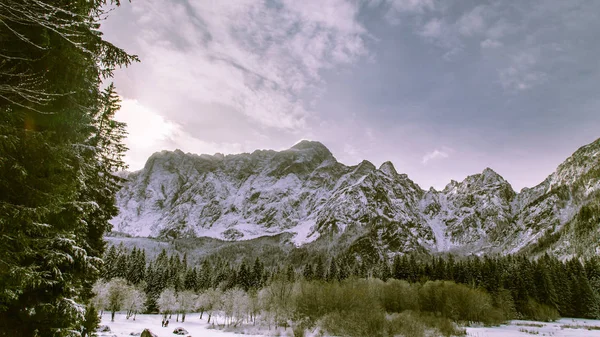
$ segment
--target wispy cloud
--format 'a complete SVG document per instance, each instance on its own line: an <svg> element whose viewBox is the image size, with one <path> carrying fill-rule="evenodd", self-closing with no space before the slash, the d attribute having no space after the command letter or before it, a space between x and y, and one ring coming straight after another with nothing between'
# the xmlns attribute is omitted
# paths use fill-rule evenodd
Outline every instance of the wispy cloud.
<svg viewBox="0 0 600 337"><path fill-rule="evenodd" d="M348 0L306 1L283 0L277 7L265 2L243 0L237 1L188 1L169 2L150 0L137 3L133 6L137 33L135 42L144 61L153 65L150 73L139 75L165 92L176 91L187 92L192 101L201 104L214 104L232 108L265 127L288 129L292 130L304 127L307 119L314 115L309 104L302 98L318 94L323 85L321 71L353 63L367 53L364 42L366 30L356 20L358 5Z"/></svg>
<svg viewBox="0 0 600 337"><path fill-rule="evenodd" d="M480 43L482 49L489 49L498 48L502 46L503 45L500 41L492 39L486 39Z"/></svg>
<svg viewBox="0 0 600 337"><path fill-rule="evenodd" d="M439 19L438 18L434 18L429 21L424 25L419 33L421 34L419 35L429 38L440 38L443 34L444 23Z"/></svg>
<svg viewBox="0 0 600 337"><path fill-rule="evenodd" d="M422 163L425 164L433 160L448 158L450 154L451 150L447 148L444 148L441 150L436 149L424 155L422 159Z"/></svg>
<svg viewBox="0 0 600 337"><path fill-rule="evenodd" d="M435 8L434 0L388 0L390 3L393 9L399 12L416 12L421 13L427 10L431 10Z"/></svg>
<svg viewBox="0 0 600 337"><path fill-rule="evenodd" d="M476 7L470 11L462 15L456 24L459 33L465 36L471 36L483 33L485 31L487 23L484 18L486 7L481 5Z"/></svg>
<svg viewBox="0 0 600 337"><path fill-rule="evenodd" d="M538 58L535 51L531 52L524 51L512 57L511 58L511 64L507 67L499 70L499 79L501 84L505 89L521 91L529 89L545 80L546 75L542 72L535 69L538 62Z"/></svg>

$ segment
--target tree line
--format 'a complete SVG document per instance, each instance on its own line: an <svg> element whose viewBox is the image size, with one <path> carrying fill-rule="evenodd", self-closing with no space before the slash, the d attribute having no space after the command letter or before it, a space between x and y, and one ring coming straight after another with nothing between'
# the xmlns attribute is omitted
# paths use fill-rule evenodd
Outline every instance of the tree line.
<svg viewBox="0 0 600 337"><path fill-rule="evenodd" d="M600 258L595 257L582 261L574 258L565 261L546 255L536 260L531 260L523 256L471 257L458 258L451 256L440 257L409 255L397 256L390 261L370 265L343 257L334 257L327 260L321 254L311 262L295 266L288 264L265 266L258 257L255 261L243 261L236 264L223 259L206 259L193 264L188 262L188 255L168 254L164 250L154 259L146 259L145 251L135 248L129 252L122 246L112 246L105 255L104 280L119 279L141 290L147 295L143 312L178 312L177 305L164 307L164 292L168 290L173 303L177 303L177 295L187 292L183 299L208 293L214 296L224 296L229 291L238 290L248 294L257 294L277 283L295 284L299 282L324 285L337 284L363 279L375 279L385 282L404 281L409 287L422 287L428 283L460 285L489 297L491 305L502 313L497 316L506 319L525 319L548 320L564 317L600 318ZM421 299L419 308L427 307L428 301ZM435 306L430 306L431 311L435 313Z"/></svg>

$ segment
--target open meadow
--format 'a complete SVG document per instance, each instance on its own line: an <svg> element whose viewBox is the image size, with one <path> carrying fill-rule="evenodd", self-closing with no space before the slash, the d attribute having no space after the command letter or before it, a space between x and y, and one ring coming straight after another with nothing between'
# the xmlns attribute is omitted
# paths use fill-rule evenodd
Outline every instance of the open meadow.
<svg viewBox="0 0 600 337"><path fill-rule="evenodd" d="M211 323L207 323L206 316L199 320L199 314L188 314L185 323L175 322L175 314L170 320L169 327L161 327L162 315L138 315L135 321L126 318L125 314L117 314L114 322L110 322L110 313L104 313L101 324L110 327L110 332L100 332L99 337L139 336L144 329L148 328L159 337L168 337L177 336L172 332L177 328L182 327L189 333L182 336L203 337L273 336L294 336L291 329L273 329L255 327L250 324L230 329L218 329ZM467 337L515 337L538 336L569 337L600 337L600 320L574 319L564 318L554 322L543 322L515 320L508 324L495 327L466 327ZM305 334L310 337L321 335L316 331ZM216 323L222 323L223 318L217 316Z"/></svg>

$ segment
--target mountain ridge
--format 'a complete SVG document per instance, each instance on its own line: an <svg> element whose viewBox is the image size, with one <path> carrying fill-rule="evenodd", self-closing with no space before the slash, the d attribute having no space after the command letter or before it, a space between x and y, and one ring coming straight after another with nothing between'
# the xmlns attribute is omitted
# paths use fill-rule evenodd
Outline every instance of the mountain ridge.
<svg viewBox="0 0 600 337"><path fill-rule="evenodd" d="M452 181L439 191L432 188L424 190L404 174L399 174L391 162L383 162L378 169L366 159L354 166L341 164L321 142L302 141L283 151L264 150L232 155L205 155L185 154L179 150L157 152L150 157L142 170L127 175L128 181L118 195L118 203L121 213L111 221L116 230L134 235L164 237L207 236L236 240L289 232L297 233L294 242L299 245L315 241L336 243L344 249L350 249L359 241L363 246L366 242L381 254L421 250L433 252L481 253L490 252L508 253L521 251L536 245L544 236L570 237L572 230L566 229L584 206L594 202L600 182L600 143L600 139L580 148L558 166L557 170L536 186L515 192L509 182L489 167L460 181ZM562 249L552 246L544 251Z"/></svg>

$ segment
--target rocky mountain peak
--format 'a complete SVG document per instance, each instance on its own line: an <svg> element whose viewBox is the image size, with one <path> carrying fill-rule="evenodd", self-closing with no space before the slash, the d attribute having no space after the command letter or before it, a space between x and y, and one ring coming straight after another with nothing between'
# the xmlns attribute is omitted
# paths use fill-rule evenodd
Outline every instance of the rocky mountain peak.
<svg viewBox="0 0 600 337"><path fill-rule="evenodd" d="M550 184L555 185L572 184L582 177L588 175L588 172L598 172L600 175L600 138L595 141L579 148L576 152L559 165L555 173L550 178Z"/></svg>
<svg viewBox="0 0 600 337"><path fill-rule="evenodd" d="M318 141L314 141L302 140L293 146L289 149L281 152L278 154L293 154L295 157L297 162L308 161L319 162L319 163L329 159L335 160L332 154L327 147Z"/></svg>
<svg viewBox="0 0 600 337"><path fill-rule="evenodd" d="M506 183L506 180L500 175L496 172L490 168L488 167L489 168L485 168L481 174L484 183L488 184L501 183Z"/></svg>
<svg viewBox="0 0 600 337"><path fill-rule="evenodd" d="M393 177L397 176L398 174L394 166L390 161L386 161L380 166L379 170L386 174L387 175Z"/></svg>
<svg viewBox="0 0 600 337"><path fill-rule="evenodd" d="M452 187L456 187L462 190L467 189L472 190L485 189L490 188L496 186L508 184L505 179L493 170L489 168L486 168L480 173L468 176L462 182L458 183L451 182Z"/></svg>
<svg viewBox="0 0 600 337"><path fill-rule="evenodd" d="M322 142L303 139L295 144L290 148L294 149L298 149L315 148L327 148L321 143Z"/></svg>
<svg viewBox="0 0 600 337"><path fill-rule="evenodd" d="M359 174L365 175L371 172L376 170L376 168L374 164L367 160L364 160L355 167L355 172Z"/></svg>

